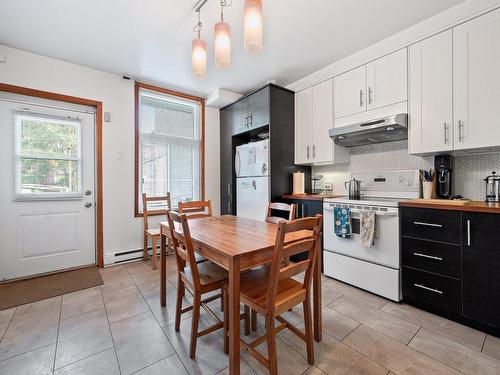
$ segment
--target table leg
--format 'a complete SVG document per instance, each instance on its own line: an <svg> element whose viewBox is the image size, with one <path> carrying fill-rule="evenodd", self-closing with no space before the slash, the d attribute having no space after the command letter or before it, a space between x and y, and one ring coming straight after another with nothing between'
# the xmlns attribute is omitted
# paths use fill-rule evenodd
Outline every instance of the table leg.
<svg viewBox="0 0 500 375"><path fill-rule="evenodd" d="M240 375L240 263L239 259L232 259L229 266L229 373L232 375Z"/></svg>
<svg viewBox="0 0 500 375"><path fill-rule="evenodd" d="M160 306L166 306L166 237L163 233L163 229L161 229L161 233L160 262L160 279L161 277L160 284Z"/></svg>
<svg viewBox="0 0 500 375"><path fill-rule="evenodd" d="M322 339L322 298L321 275L321 264L322 260L321 251L321 241L318 241L316 247L317 245L316 254L316 260L315 271L313 277L313 305L314 327L314 337L317 342L320 342Z"/></svg>

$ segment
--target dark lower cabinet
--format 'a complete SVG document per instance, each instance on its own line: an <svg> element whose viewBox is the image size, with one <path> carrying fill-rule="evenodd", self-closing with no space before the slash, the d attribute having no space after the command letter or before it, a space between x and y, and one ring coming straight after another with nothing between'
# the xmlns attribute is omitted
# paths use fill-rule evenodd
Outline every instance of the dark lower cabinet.
<svg viewBox="0 0 500 375"><path fill-rule="evenodd" d="M462 241L463 247L463 315L467 318L483 323L489 326L500 327L500 215L492 214L463 213L462 218L462 226L463 236Z"/></svg>
<svg viewBox="0 0 500 375"><path fill-rule="evenodd" d="M408 303L435 313L458 321L500 337L500 214L465 212L401 207L401 228L402 280L403 300Z"/></svg>

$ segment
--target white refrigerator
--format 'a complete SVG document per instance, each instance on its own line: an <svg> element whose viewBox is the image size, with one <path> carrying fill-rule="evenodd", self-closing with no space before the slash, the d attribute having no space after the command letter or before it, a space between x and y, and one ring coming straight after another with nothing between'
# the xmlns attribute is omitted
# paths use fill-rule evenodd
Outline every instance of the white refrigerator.
<svg viewBox="0 0 500 375"><path fill-rule="evenodd" d="M245 144L237 147L235 157L235 166L237 189L236 188L237 210L237 216L264 221L266 214L266 208L270 198L270 180L269 149L269 140L265 140Z"/></svg>

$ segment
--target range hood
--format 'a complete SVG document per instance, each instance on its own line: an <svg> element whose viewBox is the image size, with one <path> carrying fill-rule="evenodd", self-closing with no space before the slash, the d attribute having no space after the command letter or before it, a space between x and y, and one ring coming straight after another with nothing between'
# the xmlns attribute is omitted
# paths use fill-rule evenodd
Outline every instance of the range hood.
<svg viewBox="0 0 500 375"><path fill-rule="evenodd" d="M365 122L329 129L329 135L335 143L345 147L352 147L408 139L408 134L407 119L408 115L404 113Z"/></svg>

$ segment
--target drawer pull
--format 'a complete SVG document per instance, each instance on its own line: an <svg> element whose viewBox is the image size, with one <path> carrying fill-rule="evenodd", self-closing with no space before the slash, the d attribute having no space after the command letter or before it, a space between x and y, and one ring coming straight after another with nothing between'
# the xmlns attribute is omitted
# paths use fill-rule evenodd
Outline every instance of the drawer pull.
<svg viewBox="0 0 500 375"><path fill-rule="evenodd" d="M413 255L420 257L436 260L442 261L444 259L441 257L428 255L420 253L414 252Z"/></svg>
<svg viewBox="0 0 500 375"><path fill-rule="evenodd" d="M425 290L433 292L439 294L443 295L443 292L437 289L430 288L423 285L414 283L414 286Z"/></svg>
<svg viewBox="0 0 500 375"><path fill-rule="evenodd" d="M428 226L433 227L437 227L441 228L444 226L440 224L428 223L424 222L414 221L414 224L417 225Z"/></svg>

